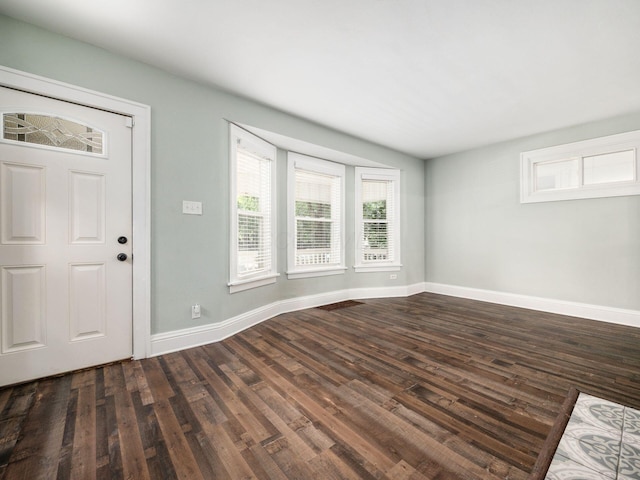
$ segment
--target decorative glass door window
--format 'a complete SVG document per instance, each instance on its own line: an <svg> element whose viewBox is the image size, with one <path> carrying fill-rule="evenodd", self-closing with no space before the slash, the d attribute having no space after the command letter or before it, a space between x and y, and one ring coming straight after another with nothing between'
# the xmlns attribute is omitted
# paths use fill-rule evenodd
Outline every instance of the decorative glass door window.
<svg viewBox="0 0 640 480"><path fill-rule="evenodd" d="M13 142L19 142L57 149L77 151L99 155L104 155L105 136L103 132L92 127L72 120L46 114L26 113L2 113L2 120L3 140Z"/></svg>

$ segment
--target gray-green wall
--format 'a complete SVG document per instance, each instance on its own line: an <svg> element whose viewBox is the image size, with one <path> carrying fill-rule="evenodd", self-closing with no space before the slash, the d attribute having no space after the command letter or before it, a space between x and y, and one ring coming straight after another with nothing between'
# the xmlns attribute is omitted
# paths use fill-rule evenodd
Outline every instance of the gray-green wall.
<svg viewBox="0 0 640 480"><path fill-rule="evenodd" d="M519 152L640 129L640 113L594 123L507 142L427 161L426 166L426 281L436 283L634 310L640 309L640 196L634 196L526 204L519 204Z"/></svg>
<svg viewBox="0 0 640 480"><path fill-rule="evenodd" d="M0 16L0 61L3 65L147 104L152 107L152 333L158 333L218 322L280 300L350 288L409 286L429 282L636 310L640 309L640 196L531 204L519 204L519 152L589 138L640 129L640 113L482 148L425 162L313 124L256 103L181 78L78 41ZM402 270L395 281L386 273L355 274L351 268L346 275L295 280L281 276L276 284L230 295L227 288L229 247L227 129L226 119L248 124L402 169ZM286 161L284 152L279 152L278 174L279 188L279 271L286 271ZM183 199L203 201L203 217L181 215L181 203ZM347 207L347 265L353 265L353 210ZM347 205L353 205L353 169L347 169ZM190 319L190 305L197 302L203 306L203 317L195 322Z"/></svg>
<svg viewBox="0 0 640 480"><path fill-rule="evenodd" d="M152 113L151 206L151 269L152 333L159 333L222 321L264 305L290 298L352 288L396 287L418 284L424 281L424 162L408 156L313 124L256 103L178 77L149 66L0 15L0 64L20 70L150 105ZM250 125L402 169L402 260L404 265L396 280L390 280L388 273L354 273L351 268L345 275L308 279L288 280L283 273L276 284L233 294L228 293L229 264L228 129L226 119ZM278 164L279 206L278 264L281 274L286 270L286 155L280 151ZM347 266L354 265L353 167L347 170ZM204 216L186 216L181 213L182 200L203 201ZM190 306L197 302L202 305L203 315L200 320L190 320Z"/></svg>

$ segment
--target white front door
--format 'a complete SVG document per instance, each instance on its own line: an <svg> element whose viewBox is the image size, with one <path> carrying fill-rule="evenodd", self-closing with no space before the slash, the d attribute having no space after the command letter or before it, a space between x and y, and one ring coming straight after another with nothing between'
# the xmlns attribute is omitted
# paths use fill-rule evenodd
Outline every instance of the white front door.
<svg viewBox="0 0 640 480"><path fill-rule="evenodd" d="M0 114L2 129L0 133L0 386L132 357L132 295L131 130L128 117L74 104L0 87Z"/></svg>

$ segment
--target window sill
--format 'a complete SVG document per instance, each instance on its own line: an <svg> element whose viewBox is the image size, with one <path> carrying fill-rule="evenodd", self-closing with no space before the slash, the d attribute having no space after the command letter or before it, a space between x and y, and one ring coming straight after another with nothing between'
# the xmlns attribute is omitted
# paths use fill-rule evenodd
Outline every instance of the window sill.
<svg viewBox="0 0 640 480"><path fill-rule="evenodd" d="M346 267L343 267L335 267L318 269L302 270L291 271L287 272L288 279L295 279L316 277L323 276L335 275L344 274L347 269Z"/></svg>
<svg viewBox="0 0 640 480"><path fill-rule="evenodd" d="M402 264L372 264L370 265L364 264L362 265L355 265L354 268L356 273L377 272L382 272L397 271L401 270Z"/></svg>
<svg viewBox="0 0 640 480"><path fill-rule="evenodd" d="M263 286L275 283L277 278L281 274L271 274L267 276L248 279L242 280L238 280L228 283L229 289L229 293L233 294L238 292Z"/></svg>
<svg viewBox="0 0 640 480"><path fill-rule="evenodd" d="M556 201L575 200L599 198L640 195L640 182L630 182L622 183L618 184L610 184L587 186L578 187L570 189L561 189L537 192L521 192L521 204Z"/></svg>

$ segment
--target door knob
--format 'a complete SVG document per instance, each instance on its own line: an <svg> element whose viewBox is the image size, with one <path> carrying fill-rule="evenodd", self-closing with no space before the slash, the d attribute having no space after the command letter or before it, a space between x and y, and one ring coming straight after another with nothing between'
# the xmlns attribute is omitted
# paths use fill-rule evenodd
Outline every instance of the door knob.
<svg viewBox="0 0 640 480"><path fill-rule="evenodd" d="M119 244L126 244L128 240L127 237L123 236L120 236L117 240Z"/></svg>
<svg viewBox="0 0 640 480"><path fill-rule="evenodd" d="M126 260L128 258L126 254L124 253L120 253L117 255L117 259L122 262Z"/></svg>

